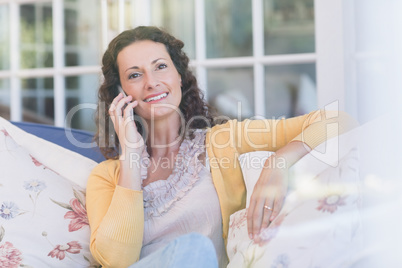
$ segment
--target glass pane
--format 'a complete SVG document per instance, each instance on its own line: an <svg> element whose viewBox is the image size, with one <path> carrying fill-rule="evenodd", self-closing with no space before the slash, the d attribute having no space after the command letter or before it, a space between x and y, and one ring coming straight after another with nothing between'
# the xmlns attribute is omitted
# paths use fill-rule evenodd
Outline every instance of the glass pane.
<svg viewBox="0 0 402 268"><path fill-rule="evenodd" d="M70 76L65 78L66 98L66 118L68 126L73 128L86 130L91 131L95 131L96 127L94 119L95 119L95 112L97 101L97 92L100 85L99 82L99 76L95 74L91 75Z"/></svg>
<svg viewBox="0 0 402 268"><path fill-rule="evenodd" d="M184 50L189 57L190 58L195 58L195 44L194 5L194 1L170 0L152 0L152 8L151 6L152 14L151 25L162 27L177 38L183 41L185 45Z"/></svg>
<svg viewBox="0 0 402 268"><path fill-rule="evenodd" d="M131 29L137 27L135 26L145 25L144 21L145 22L149 20L149 18L150 14L146 11L148 6L149 5L153 5L152 0L148 1L129 0L125 0L125 29ZM119 27L117 26L118 20L117 19L114 25L116 30ZM119 2L115 0L116 3L114 8L117 9L117 2ZM118 17L117 10L116 9L115 16Z"/></svg>
<svg viewBox="0 0 402 268"><path fill-rule="evenodd" d="M73 77L66 77L65 80L65 88L68 90L78 90L79 84L79 77L75 76L71 76Z"/></svg>
<svg viewBox="0 0 402 268"><path fill-rule="evenodd" d="M264 37L265 55L281 54L304 53L315 52L314 23L314 0L301 0L297 1L289 0L264 0Z"/></svg>
<svg viewBox="0 0 402 268"><path fill-rule="evenodd" d="M9 120L10 118L10 84L8 79L3 79L5 80L0 80L0 116L4 118Z"/></svg>
<svg viewBox="0 0 402 268"><path fill-rule="evenodd" d="M118 16L118 1L116 0L110 0L112 1L107 1L108 7L107 6L108 16L108 30L112 31L113 33L113 35L110 34L112 33L109 33L108 38L108 40L111 40L111 37L117 35L118 33L118 25L119 21Z"/></svg>
<svg viewBox="0 0 402 268"><path fill-rule="evenodd" d="M190 59L195 58L195 36L194 13L194 1L170 0L150 0L151 12L150 16L151 20L150 25L161 27L165 29L177 38L183 41L185 45L184 50ZM149 5L147 3L136 0L125 0L125 16L124 29L131 29L140 25L144 25L144 21L148 21L147 14L144 10L144 5ZM118 26L119 21L118 6L118 1L114 0L115 1L108 1L109 21L109 31L108 35L109 39L113 38L119 33Z"/></svg>
<svg viewBox="0 0 402 268"><path fill-rule="evenodd" d="M100 49L101 47L100 16L99 18L100 10L100 2L97 0L88 0L84 1L70 1L65 3L64 8L65 42L65 65L68 66L96 65L100 62L99 56L101 53Z"/></svg>
<svg viewBox="0 0 402 268"><path fill-rule="evenodd" d="M0 5L0 70L6 70L10 68L9 61L9 57L10 53L9 48L9 16L8 5Z"/></svg>
<svg viewBox="0 0 402 268"><path fill-rule="evenodd" d="M137 26L135 22L139 19L138 14L142 18L148 15L145 13L142 5L145 3L141 3L141 5L138 5L139 0L124 0L125 6L125 22L124 29L129 29L133 28ZM107 6L108 14L108 32L107 34L108 40L112 40L115 37L120 33L119 24L120 17L119 14L119 0L108 0L107 2L108 8Z"/></svg>
<svg viewBox="0 0 402 268"><path fill-rule="evenodd" d="M54 101L53 82L53 78L29 78L27 79L22 79L21 82L22 95L23 115L23 121L40 123L45 124L54 125Z"/></svg>
<svg viewBox="0 0 402 268"><path fill-rule="evenodd" d="M295 65L271 66L265 67L265 92L266 114L266 118L274 118L285 117L287 118L307 113L317 109L317 99L315 71L315 64L299 64Z"/></svg>
<svg viewBox="0 0 402 268"><path fill-rule="evenodd" d="M231 57L250 56L253 54L252 31L252 8L251 0L205 0L206 32L207 58L224 57Z"/></svg>
<svg viewBox="0 0 402 268"><path fill-rule="evenodd" d="M236 119L240 120L254 116L254 94L253 90L254 86L253 79L253 68L224 68L222 69L207 69L208 85L208 103L217 109L217 112L221 115L225 115L232 119Z"/></svg>
<svg viewBox="0 0 402 268"><path fill-rule="evenodd" d="M21 60L20 64L22 69L31 68L53 67L53 56L52 9L51 3L37 3L33 4L20 5L20 22Z"/></svg>

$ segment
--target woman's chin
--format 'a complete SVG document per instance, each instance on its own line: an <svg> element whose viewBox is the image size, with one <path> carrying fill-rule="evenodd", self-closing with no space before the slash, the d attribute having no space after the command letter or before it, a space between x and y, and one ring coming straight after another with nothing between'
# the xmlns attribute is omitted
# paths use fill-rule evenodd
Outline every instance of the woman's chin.
<svg viewBox="0 0 402 268"><path fill-rule="evenodd" d="M151 113L144 114L144 116L139 115L147 121L152 121L156 122L160 120L169 119L175 120L178 118L176 117L181 118L182 116L180 109L171 110L170 108L156 108L158 109L154 109Z"/></svg>
<svg viewBox="0 0 402 268"><path fill-rule="evenodd" d="M147 120L156 120L164 118L167 118L173 115L179 116L183 116L178 106L172 104L162 103L158 103L151 105L150 109L146 109L149 110L140 114L139 112L140 116ZM143 116L140 115L143 114Z"/></svg>

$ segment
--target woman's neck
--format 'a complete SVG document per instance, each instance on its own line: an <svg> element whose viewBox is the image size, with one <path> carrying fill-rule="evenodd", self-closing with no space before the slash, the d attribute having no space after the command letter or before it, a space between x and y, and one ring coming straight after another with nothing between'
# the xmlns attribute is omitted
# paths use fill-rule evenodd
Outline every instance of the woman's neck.
<svg viewBox="0 0 402 268"><path fill-rule="evenodd" d="M184 134L179 133L181 122L180 117L179 116L175 117L172 117L167 120L154 120L153 123L147 122L149 127L148 138L147 147L148 145L148 153L152 156L165 156L173 152L177 152L184 137Z"/></svg>

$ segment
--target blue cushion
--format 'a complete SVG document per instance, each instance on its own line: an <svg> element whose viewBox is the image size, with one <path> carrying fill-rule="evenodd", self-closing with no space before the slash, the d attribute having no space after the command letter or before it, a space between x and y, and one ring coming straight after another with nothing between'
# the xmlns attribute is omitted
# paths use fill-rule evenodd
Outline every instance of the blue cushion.
<svg viewBox="0 0 402 268"><path fill-rule="evenodd" d="M34 123L20 122L11 122L15 125L27 132L51 142L52 142L72 151L76 152L93 160L99 162L105 160L104 156L101 153L95 142L93 142L94 133L87 131L80 130L74 129L67 129L53 126ZM71 133L74 139L69 140L67 133ZM85 144L87 148L83 148L79 143ZM74 145L74 141L79 141L77 142Z"/></svg>

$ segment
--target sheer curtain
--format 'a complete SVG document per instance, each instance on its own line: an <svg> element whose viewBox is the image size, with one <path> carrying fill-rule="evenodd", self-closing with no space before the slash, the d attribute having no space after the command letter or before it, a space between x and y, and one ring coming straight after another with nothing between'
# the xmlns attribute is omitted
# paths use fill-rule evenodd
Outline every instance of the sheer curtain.
<svg viewBox="0 0 402 268"><path fill-rule="evenodd" d="M346 94L348 111L353 113L358 118L361 123L367 122L375 118L380 115L397 108L400 104L402 100L402 76L400 75L402 67L402 16L399 15L402 8L402 2L398 0L389 0L385 1L373 0L355 0L353 1L344 1L345 64Z"/></svg>
<svg viewBox="0 0 402 268"><path fill-rule="evenodd" d="M365 232L364 249L358 259L356 267L402 267L402 258L400 253L402 233L401 229L402 223L402 173L400 167L402 163L402 112L402 17L400 13L402 9L402 0L353 0L355 1L344 1L345 88L346 104L347 111L355 116L361 124L361 130L359 134L360 156L360 171L363 184L364 195L363 204L363 220Z"/></svg>

